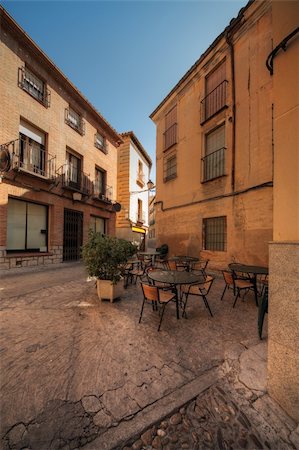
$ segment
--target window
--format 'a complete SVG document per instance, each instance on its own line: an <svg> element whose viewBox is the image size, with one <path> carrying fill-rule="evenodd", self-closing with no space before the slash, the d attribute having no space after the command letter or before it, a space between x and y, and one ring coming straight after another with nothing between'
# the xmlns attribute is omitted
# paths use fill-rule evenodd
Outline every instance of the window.
<svg viewBox="0 0 299 450"><path fill-rule="evenodd" d="M66 185L74 188L79 190L81 186L81 159L69 152L66 152L66 162L65 179L65 183Z"/></svg>
<svg viewBox="0 0 299 450"><path fill-rule="evenodd" d="M43 252L47 251L47 236L48 208L46 206L10 198L8 200L7 236L7 251L30 251Z"/></svg>
<svg viewBox="0 0 299 450"><path fill-rule="evenodd" d="M44 176L46 176L46 162L45 139L45 134L31 125L22 120L21 119L19 129L19 151L18 166L24 170Z"/></svg>
<svg viewBox="0 0 299 450"><path fill-rule="evenodd" d="M105 234L106 230L106 221L104 218L93 216L91 216L90 224L90 228L95 232L98 232L102 234Z"/></svg>
<svg viewBox="0 0 299 450"><path fill-rule="evenodd" d="M46 87L46 84L42 80L26 67L19 68L18 84L21 88L27 92L33 97L47 107L50 105L50 94Z"/></svg>
<svg viewBox="0 0 299 450"><path fill-rule="evenodd" d="M226 251L227 238L227 234L226 217L218 217L203 219L203 246L205 250L218 251Z"/></svg>
<svg viewBox="0 0 299 450"><path fill-rule="evenodd" d="M95 135L95 147L101 150L105 153L107 153L107 148L106 141L105 137L98 132Z"/></svg>
<svg viewBox="0 0 299 450"><path fill-rule="evenodd" d="M83 120L82 116L73 109L70 107L65 109L65 122L71 127L83 136L85 133L85 124Z"/></svg>
<svg viewBox="0 0 299 450"><path fill-rule="evenodd" d="M169 148L177 142L177 108L175 105L165 116L165 122L164 143L164 150L168 149Z"/></svg>
<svg viewBox="0 0 299 450"><path fill-rule="evenodd" d="M143 204L141 199L138 199L138 209L137 218L137 222L142 222L143 224L144 220L143 205Z"/></svg>
<svg viewBox="0 0 299 450"><path fill-rule="evenodd" d="M209 133L205 137L205 155L202 159L203 167L203 181L207 181L224 175L225 173L225 124L224 124Z"/></svg>
<svg viewBox="0 0 299 450"><path fill-rule="evenodd" d="M172 179L176 178L177 174L177 161L176 154L172 154L172 155L164 159L164 181L168 181Z"/></svg>
<svg viewBox="0 0 299 450"><path fill-rule="evenodd" d="M226 88L227 84L226 75L226 64L224 60L217 68L207 75L205 82L205 98L201 101L202 106L201 110L202 116L202 122L208 119L214 115L226 106Z"/></svg>
<svg viewBox="0 0 299 450"><path fill-rule="evenodd" d="M95 173L94 193L97 197L105 196L106 194L106 173L104 170L96 168Z"/></svg>
<svg viewBox="0 0 299 450"><path fill-rule="evenodd" d="M139 160L138 163L137 181L136 179L137 184L141 187L144 187L144 178L143 165L142 161Z"/></svg>

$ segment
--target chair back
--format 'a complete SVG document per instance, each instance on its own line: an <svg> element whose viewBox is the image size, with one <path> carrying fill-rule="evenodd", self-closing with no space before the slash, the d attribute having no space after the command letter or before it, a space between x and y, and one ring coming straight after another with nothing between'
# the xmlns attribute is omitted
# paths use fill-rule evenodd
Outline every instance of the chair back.
<svg viewBox="0 0 299 450"><path fill-rule="evenodd" d="M144 297L146 300L151 301L157 302L159 297L158 289L157 287L153 285L149 285L144 283L141 283L141 285Z"/></svg>
<svg viewBox="0 0 299 450"><path fill-rule="evenodd" d="M222 272L224 280L227 285L232 285L234 284L233 273L231 271L227 271L223 270Z"/></svg>
<svg viewBox="0 0 299 450"><path fill-rule="evenodd" d="M177 266L175 261L171 260L168 260L167 263L169 270L177 270Z"/></svg>
<svg viewBox="0 0 299 450"><path fill-rule="evenodd" d="M199 288L202 294L207 295L208 295L209 292L213 283L214 279L215 278L209 275L208 275L205 280L205 282L199 285Z"/></svg>

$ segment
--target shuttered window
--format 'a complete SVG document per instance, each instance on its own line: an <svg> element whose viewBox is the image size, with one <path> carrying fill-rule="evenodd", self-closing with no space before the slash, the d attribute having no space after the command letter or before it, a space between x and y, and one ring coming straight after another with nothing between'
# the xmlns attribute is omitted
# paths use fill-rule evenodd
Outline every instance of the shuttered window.
<svg viewBox="0 0 299 450"><path fill-rule="evenodd" d="M224 124L209 133L205 137L205 155L202 159L203 167L203 181L207 181L216 178L225 174L225 124Z"/></svg>
<svg viewBox="0 0 299 450"><path fill-rule="evenodd" d="M165 150L177 143L177 107L175 106L166 114L165 119L165 123L164 142L164 148Z"/></svg>

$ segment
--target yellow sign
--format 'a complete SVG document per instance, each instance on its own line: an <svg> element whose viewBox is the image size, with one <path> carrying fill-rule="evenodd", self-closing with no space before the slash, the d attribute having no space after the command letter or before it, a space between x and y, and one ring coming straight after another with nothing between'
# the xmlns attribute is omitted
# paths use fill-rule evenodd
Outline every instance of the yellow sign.
<svg viewBox="0 0 299 450"><path fill-rule="evenodd" d="M132 231L145 234L147 232L142 228L132 226Z"/></svg>

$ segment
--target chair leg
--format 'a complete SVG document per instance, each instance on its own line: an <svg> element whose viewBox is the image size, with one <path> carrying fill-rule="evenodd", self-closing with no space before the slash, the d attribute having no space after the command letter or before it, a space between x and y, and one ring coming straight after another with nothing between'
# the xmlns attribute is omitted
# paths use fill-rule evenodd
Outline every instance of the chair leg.
<svg viewBox="0 0 299 450"><path fill-rule="evenodd" d="M142 306L139 320L139 324L141 321L143 312L145 301L145 297L142 304Z"/></svg>
<svg viewBox="0 0 299 450"><path fill-rule="evenodd" d="M189 294L190 293L185 293L186 298L184 304L183 308L182 317L183 317L187 318L186 311L187 302Z"/></svg>
<svg viewBox="0 0 299 450"><path fill-rule="evenodd" d="M238 288L237 291L237 293L235 297L235 302L234 300L233 308L234 308L238 298L240 296L240 292Z"/></svg>
<svg viewBox="0 0 299 450"><path fill-rule="evenodd" d="M222 301L227 288L227 286L226 284L222 294L221 298L221 302Z"/></svg>
<svg viewBox="0 0 299 450"><path fill-rule="evenodd" d="M160 331L160 329L164 313L166 305L165 302L162 307L162 311L160 320L158 328L158 331Z"/></svg>
<svg viewBox="0 0 299 450"><path fill-rule="evenodd" d="M212 313L207 299L206 296L203 296L203 298L206 308L208 308L208 309L210 313L211 317L213 317L213 314Z"/></svg>

